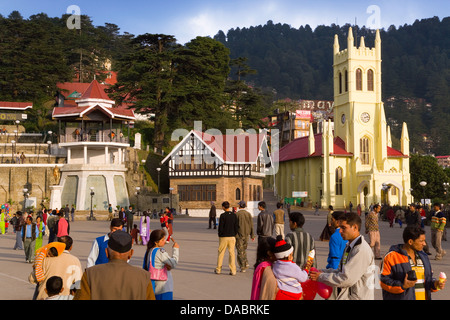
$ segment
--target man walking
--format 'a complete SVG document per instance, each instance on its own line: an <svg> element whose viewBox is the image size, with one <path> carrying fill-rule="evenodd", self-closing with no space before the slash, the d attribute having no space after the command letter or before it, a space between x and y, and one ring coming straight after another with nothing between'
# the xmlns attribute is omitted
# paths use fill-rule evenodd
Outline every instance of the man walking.
<svg viewBox="0 0 450 320"><path fill-rule="evenodd" d="M434 211L431 218L431 239L432 245L436 251L435 259L440 261L446 253L446 251L442 249L441 243L444 230L446 223L446 219L444 213L440 209L440 203L434 203L433 208L434 206Z"/></svg>
<svg viewBox="0 0 450 320"><path fill-rule="evenodd" d="M133 213L132 206L129 206L129 207L125 214L126 216L126 220L127 226L126 224L127 232L130 234L133 227L134 211Z"/></svg>
<svg viewBox="0 0 450 320"><path fill-rule="evenodd" d="M36 240L36 236L39 232L39 230L35 223L33 223L33 219L30 215L26 219L26 224L23 226L22 231L22 237L26 260L27 263L33 263L34 261L36 245L35 246Z"/></svg>
<svg viewBox="0 0 450 320"><path fill-rule="evenodd" d="M378 204L375 204L372 211L366 216L365 225L366 232L369 236L370 242L370 246L374 253L376 261L382 259L380 251L380 243L379 220L379 213L382 207Z"/></svg>
<svg viewBox="0 0 450 320"><path fill-rule="evenodd" d="M237 216L239 226L238 231L236 235L236 239L237 261L241 272L246 272L247 268L249 267L249 263L247 257L247 249L249 236L254 242L255 237L254 232L252 215L246 210L246 201L241 201L237 204L239 205L239 209L236 214Z"/></svg>
<svg viewBox="0 0 450 320"><path fill-rule="evenodd" d="M274 229L274 222L273 215L266 211L266 202L262 201L258 203L258 208L260 211L257 218L257 227L258 243L262 237L272 237Z"/></svg>
<svg viewBox="0 0 450 320"><path fill-rule="evenodd" d="M16 250L23 250L22 230L23 226L25 225L25 221L23 217L23 215L21 211L17 211L16 214L16 219L13 225L13 229L16 235L16 241L13 249Z"/></svg>
<svg viewBox="0 0 450 320"><path fill-rule="evenodd" d="M219 239L219 243L217 265L215 271L216 275L221 273L223 259L226 250L228 250L229 256L229 261L230 275L236 275L235 253L236 235L238 231L239 226L237 216L231 211L229 201L222 202L222 209L225 211L220 215L219 222L218 233Z"/></svg>
<svg viewBox="0 0 450 320"><path fill-rule="evenodd" d="M277 209L274 211L275 229L276 236L281 235L283 239L285 238L284 229L285 217L285 213L283 209L282 210L283 204L279 202L277 204Z"/></svg>
<svg viewBox="0 0 450 320"><path fill-rule="evenodd" d="M110 224L110 232L105 235L96 238L93 243L89 255L88 255L86 268L105 263L109 262L108 261L106 250L108 246L108 242L109 238L113 232L118 231L123 229L123 221L119 218L113 218Z"/></svg>

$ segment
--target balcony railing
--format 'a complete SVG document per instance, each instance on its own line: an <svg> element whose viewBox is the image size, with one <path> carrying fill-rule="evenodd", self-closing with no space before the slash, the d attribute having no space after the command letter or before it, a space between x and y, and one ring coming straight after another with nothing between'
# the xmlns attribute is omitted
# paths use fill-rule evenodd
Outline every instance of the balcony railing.
<svg viewBox="0 0 450 320"><path fill-rule="evenodd" d="M70 134L63 134L59 135L59 143L80 142L89 142L122 143L129 143L128 137L122 135L118 135L114 133L112 135L109 130L105 131L98 131L95 133L88 133L76 134L75 132Z"/></svg>

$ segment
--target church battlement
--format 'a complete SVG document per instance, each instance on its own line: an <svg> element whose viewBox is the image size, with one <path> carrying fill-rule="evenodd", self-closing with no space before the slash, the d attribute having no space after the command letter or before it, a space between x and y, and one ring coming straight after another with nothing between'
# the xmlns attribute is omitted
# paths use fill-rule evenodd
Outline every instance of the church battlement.
<svg viewBox="0 0 450 320"><path fill-rule="evenodd" d="M376 31L375 47L370 48L365 46L365 41L364 37L360 37L360 44L358 48L354 43L352 28L350 26L347 39L347 48L343 50L340 50L338 35L335 35L334 46L334 66L352 59L365 60L366 57L369 60L381 60L381 41L380 37L379 30Z"/></svg>

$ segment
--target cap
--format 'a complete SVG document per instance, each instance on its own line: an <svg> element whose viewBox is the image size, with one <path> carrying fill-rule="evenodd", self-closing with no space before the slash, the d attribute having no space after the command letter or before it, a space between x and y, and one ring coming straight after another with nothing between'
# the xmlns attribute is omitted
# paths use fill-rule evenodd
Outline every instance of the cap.
<svg viewBox="0 0 450 320"><path fill-rule="evenodd" d="M131 235L126 232L119 230L114 232L109 235L108 246L111 249L115 251L120 253L124 253L130 251L132 247L132 239Z"/></svg>
<svg viewBox="0 0 450 320"><path fill-rule="evenodd" d="M278 235L274 250L273 251L274 254L277 259L281 259L285 257L288 257L293 251L293 247L289 244L285 242L281 235Z"/></svg>
<svg viewBox="0 0 450 320"><path fill-rule="evenodd" d="M242 200L240 201L239 201L238 205L241 207L246 207L246 202Z"/></svg>

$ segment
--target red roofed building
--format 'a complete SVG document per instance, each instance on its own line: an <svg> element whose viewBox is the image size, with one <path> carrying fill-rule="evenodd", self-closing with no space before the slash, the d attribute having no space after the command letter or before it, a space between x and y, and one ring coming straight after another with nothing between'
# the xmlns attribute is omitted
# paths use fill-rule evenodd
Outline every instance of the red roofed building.
<svg viewBox="0 0 450 320"><path fill-rule="evenodd" d="M125 207L129 206L129 201L125 177L126 168L124 163L126 150L129 146L129 124L136 119L132 109L114 107L114 103L104 91L105 86L94 80L90 84L80 83L65 83L59 85L60 90L58 106L53 109L52 118L58 122L58 146L67 151L67 164L61 168L61 178L58 185L52 187L51 208L60 208L68 204L76 204L77 210L91 210L91 203L99 210L106 210L110 203L113 207L117 205ZM95 196L90 196L91 192L95 192Z"/></svg>
<svg viewBox="0 0 450 320"><path fill-rule="evenodd" d="M207 217L212 201L220 206L221 202L228 201L234 208L240 200L246 201L249 212L258 213L257 203L263 200L263 180L265 176L266 168L271 162L267 145L266 133L236 132L224 135L217 131L209 130L205 132L181 130L179 138L174 132L172 139L183 138L160 163L169 167L170 186L175 194L179 193L179 203L183 210L188 209L189 215Z"/></svg>
<svg viewBox="0 0 450 320"><path fill-rule="evenodd" d="M376 33L375 48L366 48L362 37L359 48L355 46L352 31L350 27L347 42L347 49L340 51L338 38L335 36L333 65L334 75L334 94L333 123L329 120L325 122L322 133L314 134L311 125L309 136L296 139L284 146L277 152L272 152L275 164L279 168L274 180L275 191L280 199L292 198L303 194L302 201L309 204L318 204L323 207L348 208L350 202L356 207L359 203L363 209L375 203L383 203L406 206L411 198L410 189L409 156L409 137L406 123L403 123L400 151L392 147L390 128L387 124L381 94L381 41L379 32Z"/></svg>

